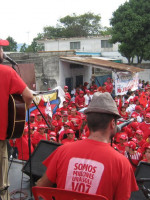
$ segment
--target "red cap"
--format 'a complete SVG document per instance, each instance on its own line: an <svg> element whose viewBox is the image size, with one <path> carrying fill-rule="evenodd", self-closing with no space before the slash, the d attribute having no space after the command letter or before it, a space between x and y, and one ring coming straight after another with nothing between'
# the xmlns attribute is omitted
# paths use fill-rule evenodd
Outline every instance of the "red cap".
<svg viewBox="0 0 150 200"><path fill-rule="evenodd" d="M64 86L64 89L68 89L68 86Z"/></svg>
<svg viewBox="0 0 150 200"><path fill-rule="evenodd" d="M139 125L138 122L133 122L129 125L136 130L137 130Z"/></svg>
<svg viewBox="0 0 150 200"><path fill-rule="evenodd" d="M108 76L107 80L111 80L110 76L109 78Z"/></svg>
<svg viewBox="0 0 150 200"><path fill-rule="evenodd" d="M38 126L39 130L41 128L45 128L45 125L43 124L39 124Z"/></svg>
<svg viewBox="0 0 150 200"><path fill-rule="evenodd" d="M0 46L8 46L9 45L9 41L8 40L4 40L0 39Z"/></svg>
<svg viewBox="0 0 150 200"><path fill-rule="evenodd" d="M139 110L142 111L142 110L141 106L135 106L135 110Z"/></svg>
<svg viewBox="0 0 150 200"><path fill-rule="evenodd" d="M62 110L59 108L57 108L56 112L60 112Z"/></svg>
<svg viewBox="0 0 150 200"><path fill-rule="evenodd" d="M38 111L36 115L41 115L40 111L39 113Z"/></svg>
<svg viewBox="0 0 150 200"><path fill-rule="evenodd" d="M135 118L139 115L137 113L133 113L131 116L131 118Z"/></svg>
<svg viewBox="0 0 150 200"><path fill-rule="evenodd" d="M136 147L136 145L133 141L129 141L127 144L128 147L133 149L134 151Z"/></svg>
<svg viewBox="0 0 150 200"><path fill-rule="evenodd" d="M135 102L140 99L139 98L138 95L137 97L136 95L133 99L134 103Z"/></svg>
<svg viewBox="0 0 150 200"><path fill-rule="evenodd" d="M73 107L68 107L69 110L73 109L71 108Z"/></svg>
<svg viewBox="0 0 150 200"><path fill-rule="evenodd" d="M129 102L127 101L125 101L124 104L129 104Z"/></svg>
<svg viewBox="0 0 150 200"><path fill-rule="evenodd" d="M136 132L136 134L141 135L143 136L144 134L142 130L138 129Z"/></svg>
<svg viewBox="0 0 150 200"><path fill-rule="evenodd" d="M61 113L60 112L56 112L55 115L57 115L61 116Z"/></svg>
<svg viewBox="0 0 150 200"><path fill-rule="evenodd" d="M132 138L131 141L133 141L136 145L138 142L136 138Z"/></svg>
<svg viewBox="0 0 150 200"><path fill-rule="evenodd" d="M128 139L128 137L126 133L122 133L119 138L124 140Z"/></svg>
<svg viewBox="0 0 150 200"><path fill-rule="evenodd" d="M30 117L35 117L35 115L36 114L32 113L31 112Z"/></svg>
<svg viewBox="0 0 150 200"><path fill-rule="evenodd" d="M148 142L147 144L144 148L144 150L149 149L150 149L150 146Z"/></svg>
<svg viewBox="0 0 150 200"><path fill-rule="evenodd" d="M68 129L66 132L66 134L70 134L68 133L74 134L74 131L72 129Z"/></svg>
<svg viewBox="0 0 150 200"><path fill-rule="evenodd" d="M84 92L82 90L78 93L80 94L84 94Z"/></svg>
<svg viewBox="0 0 150 200"><path fill-rule="evenodd" d="M90 90L86 90L86 93L90 93Z"/></svg>
<svg viewBox="0 0 150 200"><path fill-rule="evenodd" d="M51 133L50 131L50 136L52 136L56 137L56 132L52 131Z"/></svg>
<svg viewBox="0 0 150 200"><path fill-rule="evenodd" d="M148 118L150 118L150 113L147 113L145 117Z"/></svg>
<svg viewBox="0 0 150 200"><path fill-rule="evenodd" d="M89 83L88 82L84 82L84 85L88 85Z"/></svg>

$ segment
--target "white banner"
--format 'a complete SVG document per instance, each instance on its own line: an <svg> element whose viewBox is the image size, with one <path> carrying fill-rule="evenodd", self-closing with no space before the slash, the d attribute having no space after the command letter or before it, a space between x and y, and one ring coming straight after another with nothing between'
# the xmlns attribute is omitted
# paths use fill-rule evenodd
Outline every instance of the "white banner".
<svg viewBox="0 0 150 200"><path fill-rule="evenodd" d="M129 89L132 89L130 90L134 91L138 89L138 83L139 81L138 77L138 73L122 72L116 72L114 78L115 76L115 95L122 95L126 94Z"/></svg>

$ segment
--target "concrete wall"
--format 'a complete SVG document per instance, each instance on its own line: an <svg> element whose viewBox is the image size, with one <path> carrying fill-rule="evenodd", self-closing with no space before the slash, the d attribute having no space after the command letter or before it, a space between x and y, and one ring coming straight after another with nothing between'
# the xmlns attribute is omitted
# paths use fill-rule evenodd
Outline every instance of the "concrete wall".
<svg viewBox="0 0 150 200"><path fill-rule="evenodd" d="M112 37L108 36L99 36L101 37L96 37L78 38L64 38L52 40L46 40L40 43L44 43L45 49L45 51L65 51L70 50L70 42L80 42L80 49L74 49L77 50L79 52L113 52L118 51L118 43L114 44L113 43L113 48L102 48L101 45L101 40L108 40Z"/></svg>
<svg viewBox="0 0 150 200"><path fill-rule="evenodd" d="M36 90L41 91L47 91L49 87L50 88L54 89L53 88L59 85L59 60L60 56L74 55L73 54L73 52L69 52L66 51L62 52L57 52L39 53L7 53L7 55L17 62L19 64L34 64L35 74L36 86ZM8 64L6 61L4 64Z"/></svg>

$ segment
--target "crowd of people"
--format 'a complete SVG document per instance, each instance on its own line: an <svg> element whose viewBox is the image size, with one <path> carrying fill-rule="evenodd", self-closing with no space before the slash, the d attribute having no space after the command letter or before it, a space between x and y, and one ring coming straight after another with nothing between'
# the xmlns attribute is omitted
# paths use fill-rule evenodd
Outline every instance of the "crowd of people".
<svg viewBox="0 0 150 200"><path fill-rule="evenodd" d="M89 105L94 93L98 91L102 93L107 92L112 93L113 87L111 78L108 78L104 85L98 88L94 81L92 82L91 86L87 87L89 83L85 82L84 85L79 86L70 93L68 91L68 86L64 86L65 99L63 102L63 106L57 109L57 111L51 118L48 116L47 120L49 124L50 128L47 125L42 116L40 112L30 114L30 124L31 146L31 152L33 152L36 147L41 140L46 140L63 144L71 143L76 141L85 139L89 137L89 131L87 123L86 116L81 110ZM144 84L144 81L139 81L139 89L135 91L129 90L126 95L119 96L115 96L114 100L117 106L119 113L122 118L118 120L117 124L123 123L123 121L131 118L135 119L130 124L122 128L120 132L116 133L114 137L112 146L118 151L129 159L129 160L135 172L136 167L141 160L148 162L150 162L150 86L148 82ZM26 123L24 130L23 136L18 139L10 140L11 147L12 145L16 151L14 156L22 160L29 160L28 139L28 124Z"/></svg>

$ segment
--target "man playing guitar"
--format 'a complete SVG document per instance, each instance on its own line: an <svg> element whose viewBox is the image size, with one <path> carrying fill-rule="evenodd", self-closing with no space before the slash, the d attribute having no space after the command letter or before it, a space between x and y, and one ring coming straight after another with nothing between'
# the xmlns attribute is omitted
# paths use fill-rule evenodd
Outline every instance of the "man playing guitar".
<svg viewBox="0 0 150 200"><path fill-rule="evenodd" d="M4 65L0 64L0 90L1 94L0 101L0 199L3 200L7 200L9 199L8 190L7 192L8 186L8 179L7 175L8 167L7 144L7 140L6 139L7 137L6 132L7 134L8 120L8 105L9 95L12 94L22 94L22 97L25 102L27 107L31 104L33 98L32 94L27 86L19 76L11 67ZM2 63L4 58L3 53L3 46L9 46L9 41L0 39L0 63Z"/></svg>

